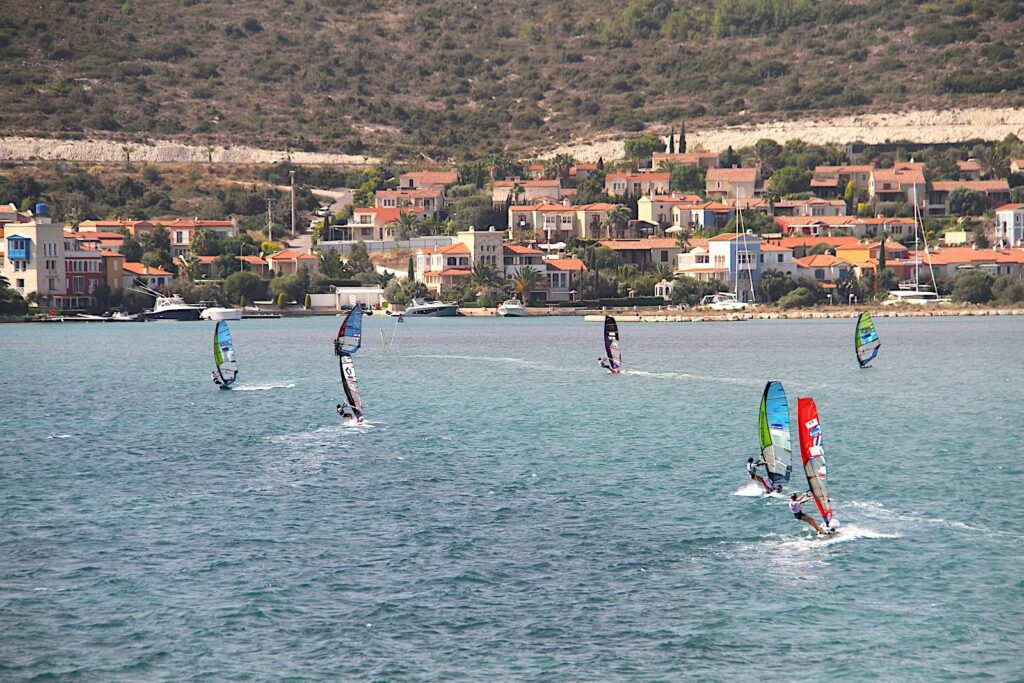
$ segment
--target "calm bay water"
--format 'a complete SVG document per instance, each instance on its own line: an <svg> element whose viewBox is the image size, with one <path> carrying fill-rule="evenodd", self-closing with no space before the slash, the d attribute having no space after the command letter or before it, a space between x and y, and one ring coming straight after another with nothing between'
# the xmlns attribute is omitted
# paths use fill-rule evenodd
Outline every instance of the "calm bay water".
<svg viewBox="0 0 1024 683"><path fill-rule="evenodd" d="M331 346L338 318L231 322L240 365L239 391L218 392L210 381L212 324L178 323L0 326L0 367L4 398L0 426L0 677L105 680L255 679L422 680L747 680L784 676L812 680L1019 680L1024 674L1023 486L1024 482L1024 319L879 319L883 347L874 369L858 371L852 352L854 320L621 325L627 374L613 378L598 368L601 326L578 319L412 320L399 327L393 351L382 351L377 328L393 333L392 318L366 318L364 347L355 358L370 426L341 427L333 411L342 394ZM744 460L757 452L757 405L767 379L783 380L794 412L796 396L813 395L821 413L833 503L844 534L815 540L778 500L749 495Z"/></svg>

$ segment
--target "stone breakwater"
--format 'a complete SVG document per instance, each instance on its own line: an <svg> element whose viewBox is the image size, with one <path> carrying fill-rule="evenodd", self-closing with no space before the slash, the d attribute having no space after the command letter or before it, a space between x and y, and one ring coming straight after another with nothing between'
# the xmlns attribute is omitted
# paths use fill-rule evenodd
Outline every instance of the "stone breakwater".
<svg viewBox="0 0 1024 683"><path fill-rule="evenodd" d="M606 314L614 315L617 322L714 322L760 320L792 320L811 319L856 318L864 308L852 310L832 311L814 310L747 312L709 312L669 314L664 311L618 312L609 310L601 313L587 312L584 319L589 322L602 322ZM896 309L869 309L874 318L920 317L975 317L1024 315L1024 308L1004 308L996 309L976 307L958 308L929 309L925 310L904 308Z"/></svg>

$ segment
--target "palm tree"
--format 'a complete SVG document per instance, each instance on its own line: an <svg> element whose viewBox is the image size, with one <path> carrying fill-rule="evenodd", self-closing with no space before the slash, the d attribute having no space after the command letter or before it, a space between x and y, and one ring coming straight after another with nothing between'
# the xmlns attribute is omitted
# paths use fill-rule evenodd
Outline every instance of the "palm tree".
<svg viewBox="0 0 1024 683"><path fill-rule="evenodd" d="M411 211L404 211L400 211L398 220L391 224L392 231L397 227L397 232L400 239L408 239L413 236L416 232L419 220L418 215Z"/></svg>
<svg viewBox="0 0 1024 683"><path fill-rule="evenodd" d="M625 205L618 204L607 211L601 225L606 231L609 239L613 237L612 232L613 229L624 229L628 222L630 215L629 209Z"/></svg>
<svg viewBox="0 0 1024 683"><path fill-rule="evenodd" d="M510 190L510 194L512 197L514 204L519 205L519 197L523 195L525 191L523 187L517 179L513 184Z"/></svg>
<svg viewBox="0 0 1024 683"><path fill-rule="evenodd" d="M179 263L178 275L188 282L194 281L198 272L199 258L193 251L188 251L178 257Z"/></svg>
<svg viewBox="0 0 1024 683"><path fill-rule="evenodd" d="M660 263L655 266L655 274L659 281L665 280L666 281L671 281L674 277L674 269L668 264Z"/></svg>
<svg viewBox="0 0 1024 683"><path fill-rule="evenodd" d="M215 145L209 145L209 144L203 147L207 157L208 164L213 164L213 155L216 149Z"/></svg>
<svg viewBox="0 0 1024 683"><path fill-rule="evenodd" d="M135 150L135 146L130 143L127 143L123 145L122 144L121 149L124 154L126 162L126 170L130 170L131 156Z"/></svg>
<svg viewBox="0 0 1024 683"><path fill-rule="evenodd" d="M482 261L477 261L472 268L470 278L470 284L478 289L482 289L504 283L503 279L497 268L493 264Z"/></svg>
<svg viewBox="0 0 1024 683"><path fill-rule="evenodd" d="M690 242L691 232L688 230L684 229L676 235L676 241L682 253L687 253L691 250L692 246Z"/></svg>
<svg viewBox="0 0 1024 683"><path fill-rule="evenodd" d="M538 288L542 280L542 276L539 270L528 264L517 269L514 275L512 282L524 305L528 302L530 292Z"/></svg>
<svg viewBox="0 0 1024 683"><path fill-rule="evenodd" d="M774 217L774 209L775 203L781 199L780 193L774 187L769 187L764 190L761 198L767 201L770 209L769 214Z"/></svg>
<svg viewBox="0 0 1024 683"><path fill-rule="evenodd" d="M995 178L1007 175L1009 168L1009 163L1007 157L1001 153L996 147L988 147L979 145L975 147L974 154L981 168L982 176L987 179Z"/></svg>

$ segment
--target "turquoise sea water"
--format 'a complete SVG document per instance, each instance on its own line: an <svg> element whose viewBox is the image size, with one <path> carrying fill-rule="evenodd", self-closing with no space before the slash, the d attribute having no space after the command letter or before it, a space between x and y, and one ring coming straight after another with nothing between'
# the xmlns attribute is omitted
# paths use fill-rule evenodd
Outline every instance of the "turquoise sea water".
<svg viewBox="0 0 1024 683"><path fill-rule="evenodd" d="M0 677L96 680L266 679L405 680L760 680L1019 680L1024 674L1024 572L1022 568L1024 457L1024 319L878 319L882 348L874 369L859 371L853 356L853 320L621 325L626 374L614 378L599 369L601 326L578 319L414 319L399 327L393 351L381 351L377 328L393 332L392 318L366 318L365 344L355 359L370 426L341 427L333 409L342 396L331 343L338 318L231 322L240 368L239 391L218 392L210 381L212 323L0 325L0 367L4 398L0 426ZM839 537L818 540L776 500L751 494L743 463L757 452L757 406L766 379L783 381L795 415L796 396L814 396L820 411Z"/></svg>

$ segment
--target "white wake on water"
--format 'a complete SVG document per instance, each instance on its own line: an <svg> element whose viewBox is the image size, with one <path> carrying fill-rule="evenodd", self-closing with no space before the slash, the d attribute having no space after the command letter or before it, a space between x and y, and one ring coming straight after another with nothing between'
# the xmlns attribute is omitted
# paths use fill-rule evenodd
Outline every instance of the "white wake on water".
<svg viewBox="0 0 1024 683"><path fill-rule="evenodd" d="M854 525L844 525L839 527L838 531L830 535L803 536L797 539L786 540L779 544L780 548L795 550L812 550L816 548L831 546L859 539L893 539L902 537L899 533L883 532Z"/></svg>
<svg viewBox="0 0 1024 683"><path fill-rule="evenodd" d="M784 493L766 493L762 486L754 482L751 482L733 491L731 495L745 497L769 497L777 499L786 499L789 497Z"/></svg>
<svg viewBox="0 0 1024 683"><path fill-rule="evenodd" d="M264 391L276 389L288 389L296 387L296 383L292 382L287 384L269 384L247 385L236 386L232 388L232 391Z"/></svg>
<svg viewBox="0 0 1024 683"><path fill-rule="evenodd" d="M643 377L647 377L659 379L684 380L689 380L755 386L759 386L760 382L754 381L744 378L721 377L697 375L689 373L667 372L654 372L639 370L626 370L621 374Z"/></svg>

